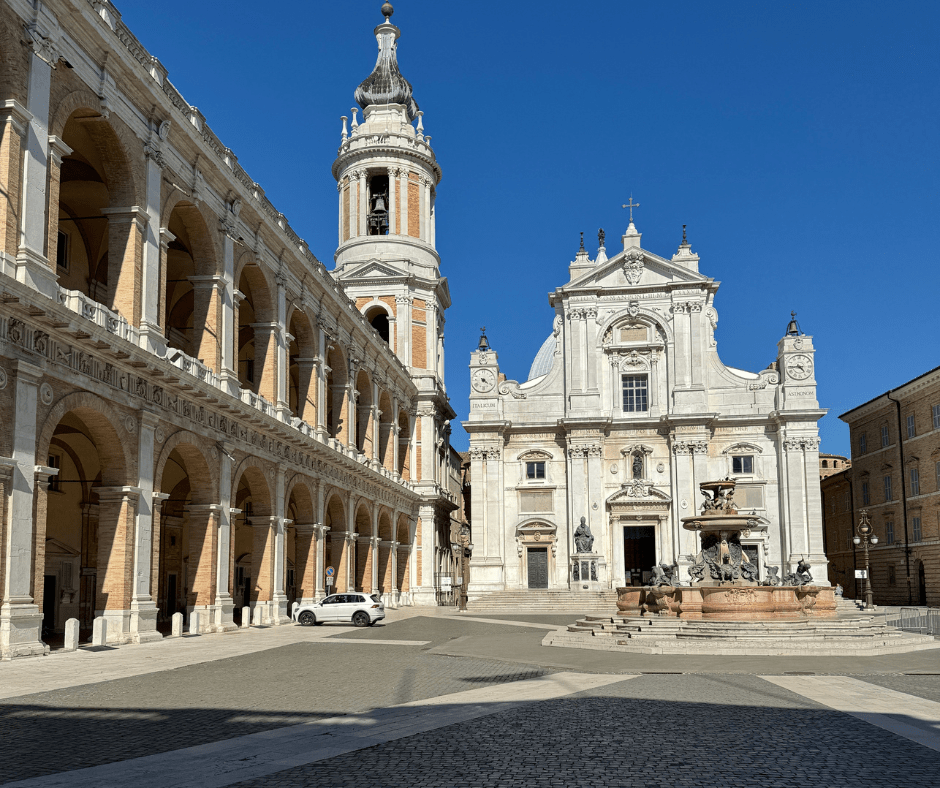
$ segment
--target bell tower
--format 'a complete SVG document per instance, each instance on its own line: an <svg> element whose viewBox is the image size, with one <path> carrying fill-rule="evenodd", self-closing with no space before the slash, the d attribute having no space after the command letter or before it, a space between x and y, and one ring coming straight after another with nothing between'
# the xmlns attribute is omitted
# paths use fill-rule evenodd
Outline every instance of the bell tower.
<svg viewBox="0 0 940 788"><path fill-rule="evenodd" d="M402 31L390 21L395 9L387 2L381 7L385 20L374 29L379 53L373 72L356 88L352 119L342 116L341 144L332 169L339 195L338 245L333 275L412 375L418 390L411 440L418 467L412 480L425 499L419 515L420 542L424 556L421 586L430 591L434 583L428 530L435 534L434 549L449 547L449 513L456 507L446 494L450 423L455 416L447 398L444 379L444 313L451 303L447 280L440 273L440 258L435 247L436 192L442 176L429 136L424 134L423 113L414 99L412 85L401 73L397 59L397 44Z"/></svg>

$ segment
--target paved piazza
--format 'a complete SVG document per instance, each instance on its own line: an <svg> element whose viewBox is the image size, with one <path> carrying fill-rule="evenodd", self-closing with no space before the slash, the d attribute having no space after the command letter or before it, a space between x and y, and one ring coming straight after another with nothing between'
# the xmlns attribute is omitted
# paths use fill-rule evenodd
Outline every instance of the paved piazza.
<svg viewBox="0 0 940 788"><path fill-rule="evenodd" d="M572 617L513 614L482 616L394 610L385 624L364 631L343 626L262 628L97 651L89 650L0 664L0 784L84 787L131 786L324 786L720 786L862 785L937 786L940 772L940 650L886 657L847 658L657 657L542 647L544 633Z"/></svg>

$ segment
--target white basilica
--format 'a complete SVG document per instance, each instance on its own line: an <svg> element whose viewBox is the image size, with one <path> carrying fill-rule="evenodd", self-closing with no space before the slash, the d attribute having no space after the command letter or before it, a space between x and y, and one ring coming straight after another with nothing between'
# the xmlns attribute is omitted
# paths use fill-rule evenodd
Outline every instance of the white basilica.
<svg viewBox="0 0 940 788"><path fill-rule="evenodd" d="M756 525L741 542L765 578L767 566L777 565L783 576L806 556L820 584L826 583L818 467L818 420L826 413L817 405L812 338L801 333L794 319L777 345L776 360L758 374L728 367L719 358L715 336L718 319L714 301L720 283L699 272L699 259L685 238L671 259L644 250L631 217L621 251L608 259L600 233L600 248L594 261L582 246L569 268L571 279L548 296L555 313L553 330L540 349L525 383L507 380L485 336L471 356L470 414L464 425L470 436L474 551L470 571L470 600L490 591L541 588L597 591L647 582L655 562L677 563L683 583L698 546L696 533L682 529L681 520L700 511L702 481L732 477L738 481L736 499L740 512L753 514ZM574 540L582 519L592 538Z"/></svg>

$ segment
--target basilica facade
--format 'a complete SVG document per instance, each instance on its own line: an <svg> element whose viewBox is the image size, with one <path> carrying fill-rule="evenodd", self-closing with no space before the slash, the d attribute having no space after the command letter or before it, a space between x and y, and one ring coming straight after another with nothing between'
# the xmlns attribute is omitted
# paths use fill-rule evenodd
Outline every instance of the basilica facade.
<svg viewBox="0 0 940 788"><path fill-rule="evenodd" d="M684 236L676 254L666 258L643 249L632 216L620 250L608 258L602 232L599 251L592 261L583 244L569 268L570 280L548 296L554 315L552 330L536 356L526 382L511 381L501 372L497 353L484 336L470 360L470 413L464 425L470 436L474 549L470 572L470 602L495 591L547 588L597 591L649 582L654 564L677 565L681 582L689 582L688 570L699 548L696 533L682 528L681 518L697 515L701 505L700 482L731 477L737 481L737 510L752 515L753 525L741 544L764 578L772 565L784 576L804 557L814 566L817 581L827 583L818 476L818 421L824 414L816 399L813 342L792 319L769 367L754 373L725 366L719 358L716 339L718 282L700 271L699 259Z"/></svg>
<svg viewBox="0 0 940 788"><path fill-rule="evenodd" d="M68 620L79 619L84 641L97 617L106 619L109 643L144 642L162 637L173 614L199 612L203 632L227 631L251 616L271 625L287 622L290 603L320 598L330 589L379 593L387 605L436 603L438 579L453 562L450 513L457 507L448 437L452 412L444 388L443 327L450 298L435 247L435 200L441 173L411 89L397 66L398 28L387 18L374 31L380 49L375 68L354 94L365 116L337 123L338 250L332 271L320 262L201 115L175 88L161 62L144 48L109 0L3 0L0 4L0 444L0 659L46 653Z"/></svg>

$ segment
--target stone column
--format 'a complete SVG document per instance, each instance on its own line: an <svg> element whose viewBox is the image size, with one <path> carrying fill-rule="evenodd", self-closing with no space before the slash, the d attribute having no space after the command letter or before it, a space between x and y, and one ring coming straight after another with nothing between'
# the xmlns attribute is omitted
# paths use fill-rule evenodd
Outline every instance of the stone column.
<svg viewBox="0 0 940 788"><path fill-rule="evenodd" d="M299 588L298 599L301 605L310 604L315 601L316 582L318 558L316 523L296 523L295 580Z"/></svg>
<svg viewBox="0 0 940 788"><path fill-rule="evenodd" d="M21 360L16 360L11 364L14 392L13 410L18 416L12 421L13 433L13 455L10 462L6 464L10 478L6 486L8 491L3 576L4 585L0 610L0 659L44 654L47 648L40 640L42 612L30 593L33 557L33 505L35 486L38 384L42 375L42 370Z"/></svg>
<svg viewBox="0 0 940 788"><path fill-rule="evenodd" d="M419 416L421 428L421 467L420 480L425 481L438 481L436 472L437 468L436 458L437 452L436 440L437 440L435 420L433 412L419 412Z"/></svg>
<svg viewBox="0 0 940 788"><path fill-rule="evenodd" d="M49 120L51 72L59 60L58 46L58 24L40 6L39 13L45 19L35 21L27 27L26 36L30 47L27 104L26 109L30 116L26 130L22 174L22 199L20 207L20 230L16 266L16 278L51 298L56 298L57 278L54 268L55 263L46 257L48 159L49 155Z"/></svg>
<svg viewBox="0 0 940 788"><path fill-rule="evenodd" d="M358 234L358 217L359 213L358 206L358 198L359 194L358 185L358 171L351 171L349 174L349 180L348 184L349 192L348 208L349 238L355 238Z"/></svg>
<svg viewBox="0 0 940 788"><path fill-rule="evenodd" d="M49 135L49 149L47 193L47 220L48 224L46 232L46 255L50 268L57 271L57 260L59 217L58 218L62 159L73 152L60 137Z"/></svg>
<svg viewBox="0 0 940 788"><path fill-rule="evenodd" d="M348 374L345 388L344 413L347 425L346 432L346 445L353 449L357 447L358 409L358 396L356 386L356 380L358 372L358 363L356 359L350 357L348 365Z"/></svg>
<svg viewBox="0 0 940 788"><path fill-rule="evenodd" d="M317 524L314 530L314 538L317 542L316 553L315 601L322 600L325 596L324 582L326 566L326 546L327 532L330 530L328 526Z"/></svg>
<svg viewBox="0 0 940 788"><path fill-rule="evenodd" d="M344 228L344 202L343 181L341 180L337 183L338 201L339 199L338 214L339 219L338 228L338 246L341 246L345 241L343 232Z"/></svg>
<svg viewBox="0 0 940 788"><path fill-rule="evenodd" d="M399 573L398 564L398 552L401 545L399 542L393 540L389 545L389 561L390 565L389 574L389 604L393 607L398 607L400 600Z"/></svg>
<svg viewBox="0 0 940 788"><path fill-rule="evenodd" d="M32 580L30 592L36 606L41 612L44 607L44 600L45 550L48 506L48 492L49 482L52 477L58 474L58 469L38 465L34 467L35 481L35 492L33 504L33 539L32 552L34 563Z"/></svg>
<svg viewBox="0 0 940 788"><path fill-rule="evenodd" d="M108 619L108 642L126 643L130 641L131 602L133 587L135 532L137 509L141 491L134 486L96 488L99 500L96 614Z"/></svg>
<svg viewBox="0 0 940 788"><path fill-rule="evenodd" d="M436 192L432 191L431 196L430 211L431 209L430 228L430 239L429 241L432 246L436 246Z"/></svg>
<svg viewBox="0 0 940 788"><path fill-rule="evenodd" d="M221 369L222 342L221 320L222 306L225 299L225 279L220 276L190 276L189 280L194 289L193 336L192 346L194 356L218 374Z"/></svg>
<svg viewBox="0 0 940 788"><path fill-rule="evenodd" d="M231 593L232 574L234 558L232 544L233 538L231 498L232 474L232 452L234 447L227 443L220 443L219 447L220 479L220 498L218 520L216 577L215 587L216 593L210 618L212 631L216 632L233 630L237 628L233 620L234 604Z"/></svg>
<svg viewBox="0 0 940 788"><path fill-rule="evenodd" d="M17 272L15 253L19 245L19 219L21 204L21 174L24 164L24 150L31 115L26 108L14 99L7 99L0 103L0 169L6 172L4 182L9 192L8 199L0 200L0 251L0 266L0 270L12 277L16 278Z"/></svg>
<svg viewBox="0 0 940 788"><path fill-rule="evenodd" d="M418 587L412 589L412 596L414 604L432 606L436 604L436 589L435 574L437 547L437 541L436 514L434 506L425 504L419 507L419 532L416 536L415 547L418 556L416 565Z"/></svg>
<svg viewBox="0 0 940 788"><path fill-rule="evenodd" d="M155 442L154 433L160 419L148 411L139 411L138 463L138 487L140 495L137 505L134 540L133 567L133 586L131 599L130 638L137 643L159 640L163 637L157 631L157 608L153 595L156 590L151 584L154 529L153 524L154 475L155 459Z"/></svg>
<svg viewBox="0 0 940 788"><path fill-rule="evenodd" d="M400 360L406 366L412 365L411 352L412 341L411 332L411 322L413 298L408 295L396 296L396 323L397 329L396 350Z"/></svg>
<svg viewBox="0 0 940 788"><path fill-rule="evenodd" d="M138 326L141 318L140 283L142 279L144 235L150 217L138 206L131 207L105 208L100 211L108 218L108 242L109 256L108 269L109 291L109 308L118 313L133 326Z"/></svg>
<svg viewBox="0 0 940 788"><path fill-rule="evenodd" d="M156 609L156 618L160 621L160 565L162 540L161 535L163 527L163 503L170 498L170 494L154 492L151 497L151 513L152 523L150 569L150 591L151 599ZM168 611L164 611L164 619Z"/></svg>
<svg viewBox="0 0 940 788"><path fill-rule="evenodd" d="M409 233L409 211L410 207L409 182L409 174L407 169L403 168L399 170L399 182L401 197L400 214L401 218L400 225L400 234L406 237Z"/></svg>
<svg viewBox="0 0 940 788"><path fill-rule="evenodd" d="M160 228L159 235L159 253L160 257L159 268L158 308L157 309L163 336L160 341L164 348L167 344L168 328L165 324L166 313L168 254L168 245L177 238L165 228Z"/></svg>
<svg viewBox="0 0 940 788"><path fill-rule="evenodd" d="M275 533L279 525L277 517L265 516L255 516L246 519L253 529L252 560L251 574L254 587L250 591L252 611L259 604L264 611L263 618L264 623L270 624L274 622L270 608L272 602L275 577Z"/></svg>
<svg viewBox="0 0 940 788"><path fill-rule="evenodd" d="M275 488L276 525L274 537L274 564L272 600L273 604L272 615L275 624L289 623L291 619L287 610L286 581L286 530L291 521L284 518L286 505L285 494L286 490L284 466L279 464L276 471Z"/></svg>
<svg viewBox="0 0 940 788"><path fill-rule="evenodd" d="M160 214L162 177L163 167L165 163L161 153L148 145L145 150L147 166L146 173L146 211L147 219L143 248L141 290L142 314L140 324L140 344L144 349L161 357L166 356L167 344L163 328L164 314L161 308L161 290L164 285L165 274L160 267L162 257L160 231L161 218Z"/></svg>
<svg viewBox="0 0 940 788"><path fill-rule="evenodd" d="M396 194L396 180L397 168L387 168L389 187L389 234L396 234L396 218L397 214L396 209L397 205Z"/></svg>
<svg viewBox="0 0 940 788"><path fill-rule="evenodd" d="M278 379L277 372L280 334L278 322L256 323L250 324L255 333L255 375L258 394L274 405L278 394ZM260 375L258 368L260 364Z"/></svg>
<svg viewBox="0 0 940 788"><path fill-rule="evenodd" d="M322 326L318 325L317 329L318 339L319 361L317 369L316 414L316 436L318 440L325 441L328 435L328 429L326 424L327 410L327 397L333 394L327 390L328 373L330 369L327 365L327 338Z"/></svg>
<svg viewBox="0 0 940 788"><path fill-rule="evenodd" d="M218 525L222 507L218 504L195 504L187 507L189 518L188 534L189 574L189 590L187 605L189 612L200 612L200 620L205 628L201 631L208 631L211 624L213 608L218 595L217 583L219 558L218 549Z"/></svg>
<svg viewBox="0 0 940 788"><path fill-rule="evenodd" d="M288 387L288 376L289 372L288 357L288 349L291 338L288 332L287 319L286 286L286 279L284 275L279 273L276 277L277 291L277 322L278 330L276 334L277 339L276 356L276 398L274 402L276 406L278 418L289 423L291 415L289 406Z"/></svg>
<svg viewBox="0 0 940 788"><path fill-rule="evenodd" d="M426 306L426 344L427 356L425 361L427 369L432 372L437 372L437 361L438 329L437 308L434 303L428 302Z"/></svg>
<svg viewBox="0 0 940 788"><path fill-rule="evenodd" d="M705 363L704 356L705 344L703 337L703 323L705 319L703 315L703 302L691 302L689 306L690 310L690 375L691 385L696 388L704 387Z"/></svg>
<svg viewBox="0 0 940 788"><path fill-rule="evenodd" d="M697 511L699 497L695 489L694 478L693 448L692 444L673 435L671 439L672 457L672 473L674 481L672 540L678 555L695 556L699 549L699 538L696 532L687 531L681 527L681 518L694 516Z"/></svg>
<svg viewBox="0 0 940 788"><path fill-rule="evenodd" d="M583 313L577 310L570 310L567 315L569 322L569 334L568 338L571 355L569 362L571 390L576 393L582 390L584 379L582 369L583 364L582 353L582 329L580 317Z"/></svg>
<svg viewBox="0 0 940 788"><path fill-rule="evenodd" d="M370 592L376 594L379 590L379 548L380 540L378 536L378 519L379 515L377 506L373 506L373 513L372 534L370 542L370 559L371 577L369 578L371 587Z"/></svg>
<svg viewBox="0 0 940 788"><path fill-rule="evenodd" d="M312 427L318 427L317 401L318 394L317 387L317 372L318 358L296 358L298 369L298 392L297 415L300 419Z"/></svg>
<svg viewBox="0 0 940 788"><path fill-rule="evenodd" d="M234 253L235 232L222 232L222 279L220 289L221 329L220 333L221 361L219 372L220 384L225 391L234 396L238 396L239 385L237 371L237 341L236 337L238 329L237 314L235 306Z"/></svg>
<svg viewBox="0 0 940 788"><path fill-rule="evenodd" d="M358 200L358 235L368 235L367 222L367 217L369 209L369 203L367 191L367 174L365 170L360 170L358 174L359 193Z"/></svg>

